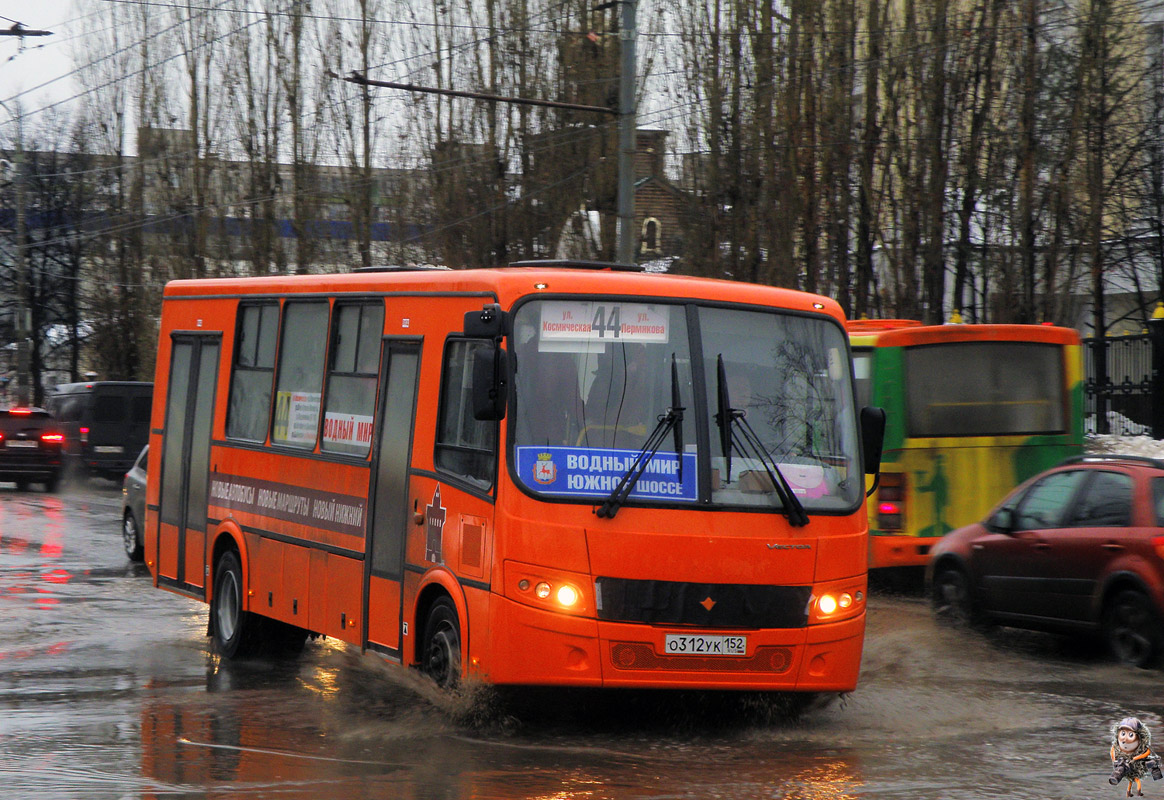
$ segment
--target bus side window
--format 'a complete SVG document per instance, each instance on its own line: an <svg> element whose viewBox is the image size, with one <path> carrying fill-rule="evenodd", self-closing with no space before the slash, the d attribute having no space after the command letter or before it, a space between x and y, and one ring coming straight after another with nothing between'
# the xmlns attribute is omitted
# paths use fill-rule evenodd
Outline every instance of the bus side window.
<svg viewBox="0 0 1164 800"><path fill-rule="evenodd" d="M382 301L375 303L337 303L333 316L332 344L325 401L323 434L321 447L322 451L365 456L370 452L383 328L384 307Z"/></svg>
<svg viewBox="0 0 1164 800"><path fill-rule="evenodd" d="M476 420L473 415L471 390L472 376L472 354L480 349L493 347L493 343L483 340L450 339L446 346L443 363L438 427L436 443L435 462L438 469L461 477L486 490L492 485L496 461L496 422Z"/></svg>
<svg viewBox="0 0 1164 800"><path fill-rule="evenodd" d="M226 430L227 437L261 442L266 440L275 357L275 349L278 325L278 303L241 305L239 310Z"/></svg>
<svg viewBox="0 0 1164 800"><path fill-rule="evenodd" d="M271 436L272 443L313 450L317 440L328 329L329 305L327 301L285 302L277 372L274 419Z"/></svg>

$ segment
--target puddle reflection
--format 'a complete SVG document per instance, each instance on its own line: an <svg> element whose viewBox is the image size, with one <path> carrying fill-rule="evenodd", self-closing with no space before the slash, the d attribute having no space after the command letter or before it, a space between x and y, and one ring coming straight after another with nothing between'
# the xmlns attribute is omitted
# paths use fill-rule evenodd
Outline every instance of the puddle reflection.
<svg viewBox="0 0 1164 800"><path fill-rule="evenodd" d="M862 786L857 755L840 747L806 757L803 743L753 735L757 728L704 717L702 729L695 719L717 703L677 713L664 696L622 695L622 708L582 709L568 693L554 712L554 692L536 692L543 713L535 714L490 690L471 689L465 698L443 698L443 709L425 699L406 675L403 680L348 652L329 652L323 647L299 662L238 664L207 656L206 686L152 685L144 692L141 725L141 770L149 789L142 796L159 800L187 794L220 798L275 796L290 798L471 800L635 798L793 798L800 800L857 798Z"/></svg>

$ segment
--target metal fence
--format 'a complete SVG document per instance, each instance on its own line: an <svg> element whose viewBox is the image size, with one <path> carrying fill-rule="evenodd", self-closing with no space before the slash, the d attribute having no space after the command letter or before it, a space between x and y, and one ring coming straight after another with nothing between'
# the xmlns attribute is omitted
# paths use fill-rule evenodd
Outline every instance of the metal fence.
<svg viewBox="0 0 1164 800"><path fill-rule="evenodd" d="M1084 394L1085 430L1089 433L1107 433L1125 435L1152 434L1153 422L1153 335L1149 333L1105 337L1102 341L1106 348L1106 379L1101 382L1096 378L1095 356L1099 341L1091 337L1083 339L1085 366Z"/></svg>

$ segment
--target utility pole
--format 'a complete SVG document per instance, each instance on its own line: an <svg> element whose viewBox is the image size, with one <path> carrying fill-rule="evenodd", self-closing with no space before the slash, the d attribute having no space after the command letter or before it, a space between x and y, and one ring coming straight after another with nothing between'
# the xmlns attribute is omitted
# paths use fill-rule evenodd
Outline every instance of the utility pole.
<svg viewBox="0 0 1164 800"><path fill-rule="evenodd" d="M14 111L5 104L0 103L16 120L17 139L13 165L13 183L15 191L16 213L16 240L14 265L16 281L16 291L14 299L14 327L17 350L16 400L15 405L27 405L29 401L29 333L27 299L28 276L25 155L24 150L22 116L19 107Z"/></svg>
<svg viewBox="0 0 1164 800"><path fill-rule="evenodd" d="M17 121L17 141L15 157L16 226L16 271L17 285L15 303L15 327L17 351L17 372L16 405L29 405L32 396L30 384L30 324L28 302L28 271L26 197L26 177L22 113L19 105L15 112L8 108ZM14 22L11 27L0 31L0 36L13 36L20 37L52 35L52 31L27 29L22 23Z"/></svg>
<svg viewBox="0 0 1164 800"><path fill-rule="evenodd" d="M15 308L15 321L17 352L17 372L16 405L29 406L31 396L29 374L30 349L27 299L28 277L27 232L26 222L25 165L22 122L22 115L17 113L17 144L15 162L16 216L16 270L17 284Z"/></svg>
<svg viewBox="0 0 1164 800"><path fill-rule="evenodd" d="M634 228L635 215L634 208L636 113L635 93L636 71L636 0L620 0L622 7L622 20L619 33L621 62L620 78L618 178L617 208L618 228L617 260L624 264L635 264L634 246L636 239Z"/></svg>

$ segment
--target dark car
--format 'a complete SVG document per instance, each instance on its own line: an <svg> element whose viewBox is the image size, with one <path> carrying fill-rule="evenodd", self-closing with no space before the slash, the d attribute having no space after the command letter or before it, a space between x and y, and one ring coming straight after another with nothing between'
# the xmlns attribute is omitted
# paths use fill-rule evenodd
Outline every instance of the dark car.
<svg viewBox="0 0 1164 800"><path fill-rule="evenodd" d="M62 467L62 452L64 437L60 426L46 410L38 408L18 407L0 411L0 481L15 481L18 490L24 491L34 482L42 483L47 491L55 492L59 485Z"/></svg>
<svg viewBox="0 0 1164 800"><path fill-rule="evenodd" d="M65 446L66 459L72 464L92 474L115 480L121 480L148 439L153 387L150 382L110 381L90 381L78 383L61 384L55 387L46 400L46 407L60 422L66 437Z"/></svg>
<svg viewBox="0 0 1164 800"><path fill-rule="evenodd" d="M145 507L148 448L148 444L141 451L133 465L124 477L122 488L122 532L124 548L129 559L138 562L143 560L143 548L142 527L145 517Z"/></svg>
<svg viewBox="0 0 1164 800"><path fill-rule="evenodd" d="M936 613L960 622L989 623L1068 634L1102 634L1118 661L1144 667L1158 661L1164 640L1164 460L1127 456L1086 456L1073 458L1030 479L1007 496L985 520L948 533L933 550L927 569L927 582Z"/></svg>

